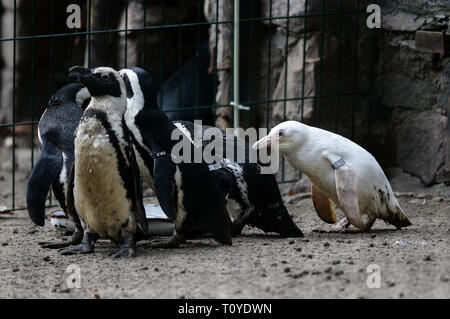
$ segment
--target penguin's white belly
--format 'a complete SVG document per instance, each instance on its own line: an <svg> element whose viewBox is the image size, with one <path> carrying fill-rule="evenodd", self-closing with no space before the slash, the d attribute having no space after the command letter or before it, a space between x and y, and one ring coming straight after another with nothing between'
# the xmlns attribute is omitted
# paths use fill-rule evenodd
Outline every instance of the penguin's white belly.
<svg viewBox="0 0 450 319"><path fill-rule="evenodd" d="M230 198L227 198L226 205L227 210L231 221L232 223L239 222L243 219L244 212L243 212L242 208L238 202Z"/></svg>
<svg viewBox="0 0 450 319"><path fill-rule="evenodd" d="M68 181L68 177L67 160L67 155L63 152L62 151L63 163L62 169L59 176L59 181L62 186L63 184L63 190L65 195L67 192Z"/></svg>
<svg viewBox="0 0 450 319"><path fill-rule="evenodd" d="M186 210L183 202L184 200L184 194L182 184L182 174L178 166L177 165L174 177L175 181L175 186L177 189L177 201L176 205L177 209L177 217L175 221L175 229L180 229L186 217Z"/></svg>
<svg viewBox="0 0 450 319"><path fill-rule="evenodd" d="M131 203L127 198L126 193L121 176L119 175L116 151L110 143L108 136L99 123L97 129L104 131L102 133L90 134L86 132L76 136L75 145L75 168L74 193L75 207L79 215L88 228L94 231L103 237L116 238L120 236L121 228L127 221L130 215Z"/></svg>
<svg viewBox="0 0 450 319"><path fill-rule="evenodd" d="M357 184L357 194L361 213L370 213L374 216L379 217L387 217L388 215L389 207L398 206L397 200L396 200L390 185L381 168L376 162L368 167L358 167L357 170L358 177Z"/></svg>
<svg viewBox="0 0 450 319"><path fill-rule="evenodd" d="M308 158L298 157L301 159L298 161L294 161L293 158L286 158L291 166L292 166L301 172L307 175L310 180L315 186L319 190L326 195L334 202L338 205L338 201L336 189L336 185L335 174L334 170L330 166L329 161L324 158L321 158L320 154L315 155L311 154L313 158Z"/></svg>
<svg viewBox="0 0 450 319"><path fill-rule="evenodd" d="M235 222L242 223L248 217L253 210L253 206L248 197L248 187L247 183L244 178L243 170L241 166L235 162L227 159L226 164L227 169L234 175L241 199L245 203L246 208L236 201L227 197L227 202L226 206L231 220L234 224Z"/></svg>
<svg viewBox="0 0 450 319"><path fill-rule="evenodd" d="M139 167L141 178L147 187L149 187L154 191L155 189L154 184L154 180L151 174L151 173L145 164L143 159L138 151L134 148L136 156L136 160Z"/></svg>

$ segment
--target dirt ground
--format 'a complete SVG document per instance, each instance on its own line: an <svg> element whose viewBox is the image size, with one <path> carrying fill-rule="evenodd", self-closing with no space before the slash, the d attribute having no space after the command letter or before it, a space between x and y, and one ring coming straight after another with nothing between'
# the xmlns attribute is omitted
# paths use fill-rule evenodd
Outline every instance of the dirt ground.
<svg viewBox="0 0 450 319"><path fill-rule="evenodd" d="M377 220L371 233L359 234L331 234L314 231L328 228L315 214L310 198L304 194L284 198L287 206L295 221L304 232L306 237L297 239L285 239L250 228L246 228L243 235L234 239L232 246L220 246L210 239L192 240L178 249L169 250L157 249L145 249L138 244L138 257L128 260L114 260L107 254L116 247L106 240L98 241L94 254L74 256L62 256L56 251L39 248L40 241L59 240L64 236L52 228L48 219L44 228L33 226L25 211L20 211L11 216L0 216L0 298L378 298L450 298L450 256L449 249L450 227L450 197L411 193L399 197L400 203L414 225L404 230L397 230ZM11 202L11 178L5 153L2 149L0 158L0 207L9 207ZM16 178L16 205L23 206L29 162L20 160ZM81 288L67 288L67 279L70 274L66 270L71 264L80 268ZM379 274L381 288L368 288L367 279ZM379 269L379 273L369 273L368 269ZM24 150L22 155L26 158L28 153Z"/></svg>

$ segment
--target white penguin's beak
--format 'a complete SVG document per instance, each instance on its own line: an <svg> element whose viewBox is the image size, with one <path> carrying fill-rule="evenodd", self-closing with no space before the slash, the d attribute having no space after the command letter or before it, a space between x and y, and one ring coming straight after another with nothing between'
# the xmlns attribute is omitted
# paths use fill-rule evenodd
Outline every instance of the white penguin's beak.
<svg viewBox="0 0 450 319"><path fill-rule="evenodd" d="M276 142L272 140L274 139L271 135L267 135L259 140L255 143L254 143L252 147L255 151L256 150L264 148L270 147L273 142Z"/></svg>

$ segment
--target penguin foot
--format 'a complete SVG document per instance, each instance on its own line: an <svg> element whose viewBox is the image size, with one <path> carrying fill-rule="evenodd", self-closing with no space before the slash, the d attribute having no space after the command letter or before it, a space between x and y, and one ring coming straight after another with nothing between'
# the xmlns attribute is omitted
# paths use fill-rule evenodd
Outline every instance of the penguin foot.
<svg viewBox="0 0 450 319"><path fill-rule="evenodd" d="M71 246L66 248L60 249L58 252L62 255L68 255L81 254L85 254L92 253L94 250L94 246L89 246L84 244L80 244L80 245Z"/></svg>
<svg viewBox="0 0 450 319"><path fill-rule="evenodd" d="M348 228L352 225L351 224L346 217L345 217L335 224L333 225L327 230L324 232L331 233L340 233L353 234L360 233L369 232L374 223L376 219L377 218L370 215L369 214L367 221L363 223L365 224L363 228Z"/></svg>
<svg viewBox="0 0 450 319"><path fill-rule="evenodd" d="M94 251L94 244L96 239L96 235L91 233L85 232L83 236L81 244L77 245L73 245L69 247L61 249L58 252L62 255L84 254L91 253Z"/></svg>
<svg viewBox="0 0 450 319"><path fill-rule="evenodd" d="M341 233L353 234L362 233L369 233L373 224L375 220L376 219L369 219L369 222L362 228L346 228L341 231Z"/></svg>
<svg viewBox="0 0 450 319"><path fill-rule="evenodd" d="M347 219L345 216L344 218L330 227L326 230L324 231L327 233L342 233L346 232L351 224Z"/></svg>
<svg viewBox="0 0 450 319"><path fill-rule="evenodd" d="M350 234L354 234L366 232L368 231L363 228L364 229L354 228L346 228L348 229L344 229L339 233Z"/></svg>
<svg viewBox="0 0 450 319"><path fill-rule="evenodd" d="M70 241L58 242L40 242L39 244L42 248L49 249L58 249L81 244L83 237L83 233L78 231L76 231L73 235L71 240Z"/></svg>
<svg viewBox="0 0 450 319"><path fill-rule="evenodd" d="M39 244L42 248L49 249L58 249L71 246L72 245L72 241L65 241L63 242L40 242Z"/></svg>
<svg viewBox="0 0 450 319"><path fill-rule="evenodd" d="M110 256L113 258L134 258L136 255L136 249L131 247L122 247L120 250L109 253L109 257Z"/></svg>
<svg viewBox="0 0 450 319"><path fill-rule="evenodd" d="M73 244L71 240L67 241L60 241L55 243L47 242L43 242L39 243L39 246L43 247L41 248L52 249L57 249L72 246Z"/></svg>
<svg viewBox="0 0 450 319"><path fill-rule="evenodd" d="M123 231L124 242L120 250L111 252L108 256L112 256L114 258L134 258L136 255L136 242L132 233L127 231Z"/></svg>
<svg viewBox="0 0 450 319"><path fill-rule="evenodd" d="M173 236L168 241L166 240L161 240L155 239L157 240L152 240L150 244L150 248L179 248L179 247L184 240L184 236L174 232Z"/></svg>

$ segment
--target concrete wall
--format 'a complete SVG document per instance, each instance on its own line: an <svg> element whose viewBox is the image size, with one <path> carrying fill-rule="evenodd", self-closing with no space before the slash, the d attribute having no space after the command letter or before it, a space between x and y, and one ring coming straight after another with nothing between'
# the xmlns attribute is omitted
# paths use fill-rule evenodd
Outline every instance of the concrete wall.
<svg viewBox="0 0 450 319"><path fill-rule="evenodd" d="M418 52L415 48L415 31L430 25L447 26L450 13L450 3L446 0L426 1L398 0L394 1L378 1L382 12L382 28L378 30L369 30L366 25L367 14L361 14L359 20L358 42L356 38L354 14L326 17L323 22L325 34L320 33L321 17L314 17L307 19L306 46L306 57L303 56L305 21L301 18L291 19L288 26L285 18L259 22L254 42L253 71L253 81L252 100L280 99L304 96L330 95L351 92L371 92L371 95L332 97L273 103L269 105L269 127L287 119L300 120L338 133L351 138L371 151L384 167L400 167L403 172L418 177L425 186L450 181L450 177L445 158L448 146L448 120L450 89L450 58L442 60L434 54ZM307 13L339 12L339 1L327 1L324 9L320 0L310 0L308 4ZM259 104L252 107L258 126L265 126L267 104ZM272 16L287 16L287 0L273 0L272 5ZM305 14L305 1L291 1L289 16ZM257 4L257 16L266 17L270 15L269 0L260 0ZM357 1L343 1L342 11L356 10ZM297 178L297 173L287 168L285 179ZM248 89L242 90L241 100L249 99ZM360 10L364 10L371 1L361 1ZM303 61L305 57L305 82L303 86ZM242 69L241 78L247 78L247 69ZM339 29L342 37L340 49L338 43ZM323 42L323 60L320 60ZM357 70L355 79L355 65Z"/></svg>
<svg viewBox="0 0 450 319"><path fill-rule="evenodd" d="M445 155L449 137L447 129L448 124L447 115L450 110L450 58L440 59L436 54L422 53L415 50L415 32L420 29L439 20L446 25L450 16L450 4L448 0L425 1L399 0L395 1L380 1L382 12L382 31L378 37L379 57L377 61L377 93L376 98L377 106L380 110L380 123L384 115L389 114L388 121L391 125L385 134L384 142L387 149L394 151L388 163L401 167L403 171L419 178L425 184L441 183L450 181L450 174L445 169Z"/></svg>

